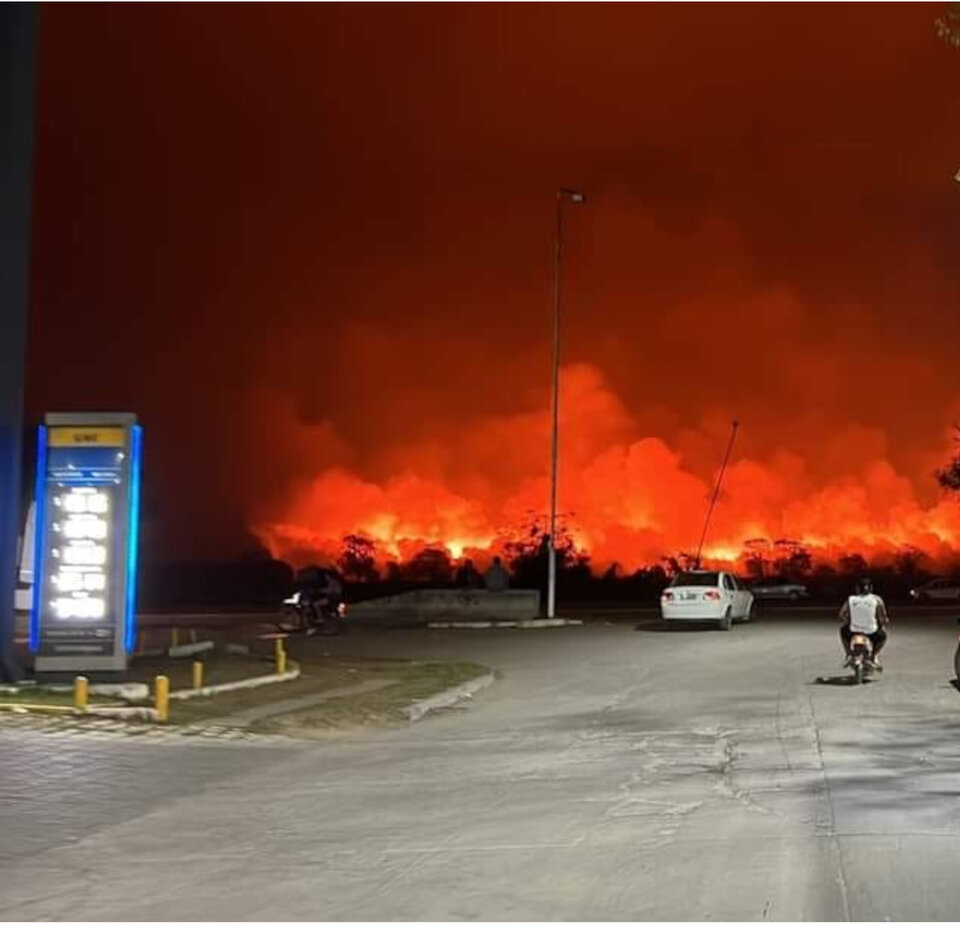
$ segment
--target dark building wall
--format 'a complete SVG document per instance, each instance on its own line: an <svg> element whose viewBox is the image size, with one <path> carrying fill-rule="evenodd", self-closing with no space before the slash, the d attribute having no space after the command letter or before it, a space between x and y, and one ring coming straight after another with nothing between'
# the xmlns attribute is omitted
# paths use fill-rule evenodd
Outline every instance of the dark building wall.
<svg viewBox="0 0 960 925"><path fill-rule="evenodd" d="M34 115L34 85L37 11L34 4L0 4L0 375L0 672L14 674L11 649L17 539L21 524L21 467L24 377Z"/></svg>

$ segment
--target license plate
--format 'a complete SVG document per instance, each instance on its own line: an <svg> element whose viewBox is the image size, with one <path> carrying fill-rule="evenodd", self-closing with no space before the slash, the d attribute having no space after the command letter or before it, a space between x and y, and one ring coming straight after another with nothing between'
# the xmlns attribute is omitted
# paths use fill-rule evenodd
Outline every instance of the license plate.
<svg viewBox="0 0 960 925"><path fill-rule="evenodd" d="M683 595L683 600L696 600L699 595L694 592L688 592Z"/></svg>

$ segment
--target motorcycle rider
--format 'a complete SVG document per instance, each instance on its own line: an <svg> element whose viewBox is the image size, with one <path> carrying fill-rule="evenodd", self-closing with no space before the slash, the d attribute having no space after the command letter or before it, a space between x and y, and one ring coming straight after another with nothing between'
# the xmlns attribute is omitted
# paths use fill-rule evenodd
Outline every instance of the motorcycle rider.
<svg viewBox="0 0 960 925"><path fill-rule="evenodd" d="M338 572L334 569L311 566L302 570L297 577L297 583L301 591L303 603L311 609L315 623L322 620L324 610L336 610L343 601L343 583Z"/></svg>
<svg viewBox="0 0 960 925"><path fill-rule="evenodd" d="M849 596L840 609L839 617L842 623L840 630L841 641L847 658L846 664L850 665L850 640L855 631L871 638L874 668L882 670L878 656L887 640L886 626L891 621L883 599L874 592L872 581L868 578L863 578L858 581L856 593Z"/></svg>

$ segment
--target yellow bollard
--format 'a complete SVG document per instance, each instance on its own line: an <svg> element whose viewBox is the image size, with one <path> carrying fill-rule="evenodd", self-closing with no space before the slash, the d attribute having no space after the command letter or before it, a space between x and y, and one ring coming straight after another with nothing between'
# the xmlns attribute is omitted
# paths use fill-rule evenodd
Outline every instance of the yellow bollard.
<svg viewBox="0 0 960 925"><path fill-rule="evenodd" d="M157 721L161 723L166 723L169 718L169 679L164 675L157 675L155 682L155 706L157 714Z"/></svg>
<svg viewBox="0 0 960 925"><path fill-rule="evenodd" d="M177 627L171 627L171 648L179 646L179 636Z"/></svg>
<svg viewBox="0 0 960 925"><path fill-rule="evenodd" d="M275 658L276 672L283 675L286 671L287 655L284 645L284 640L279 637L275 639Z"/></svg>
<svg viewBox="0 0 960 925"><path fill-rule="evenodd" d="M73 694L74 704L74 708L81 711L86 711L88 704L88 678L81 676L76 676L74 683L74 689Z"/></svg>
<svg viewBox="0 0 960 925"><path fill-rule="evenodd" d="M193 687L195 690L203 687L203 681L204 665L201 660L193 660Z"/></svg>

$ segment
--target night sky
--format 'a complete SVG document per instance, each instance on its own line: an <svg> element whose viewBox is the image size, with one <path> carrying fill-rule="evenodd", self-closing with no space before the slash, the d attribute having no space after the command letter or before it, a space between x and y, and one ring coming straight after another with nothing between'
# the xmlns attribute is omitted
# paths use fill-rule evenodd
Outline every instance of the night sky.
<svg viewBox="0 0 960 925"><path fill-rule="evenodd" d="M939 556L960 545L960 507L940 495L931 474L950 449L952 423L959 419L960 248L960 54L935 36L936 5L392 5L42 6L28 404L32 422L46 410L135 410L147 428L147 547L160 559L234 555L258 538L280 555L330 548L349 530L368 532L392 555L431 541L478 548L547 503L549 353L555 189L581 187L590 201L568 211L562 505L579 540L600 561L641 565L693 541L733 415L743 424L713 535L717 557L755 536L797 538L832 551L914 543Z"/></svg>

